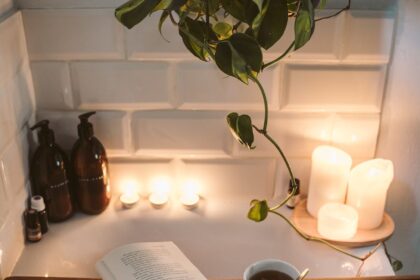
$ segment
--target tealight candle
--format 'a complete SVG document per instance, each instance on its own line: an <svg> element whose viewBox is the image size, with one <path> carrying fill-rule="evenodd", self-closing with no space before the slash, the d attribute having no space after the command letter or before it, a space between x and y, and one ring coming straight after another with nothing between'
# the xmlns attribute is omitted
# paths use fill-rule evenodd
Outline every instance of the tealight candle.
<svg viewBox="0 0 420 280"><path fill-rule="evenodd" d="M373 159L362 163L353 168L350 174L349 185L346 203L354 207L358 211L359 217L359 223L358 227L362 229L373 229L377 227L382 223L384 212L387 191L393 178L393 165L391 161L382 159Z"/></svg>
<svg viewBox="0 0 420 280"><path fill-rule="evenodd" d="M356 234L357 230L358 218L358 214L356 210L352 207L341 203L328 203L321 207L318 214L317 228L319 233L325 238L332 240L343 241L350 239Z"/></svg>
<svg viewBox="0 0 420 280"><path fill-rule="evenodd" d="M154 192L155 193L151 193L149 197L149 200L153 207L157 208L161 208L168 202L169 198L168 194L164 193Z"/></svg>
<svg viewBox="0 0 420 280"><path fill-rule="evenodd" d="M180 202L182 203L185 208L191 210L197 207L199 202L200 198L196 193L184 193L180 198Z"/></svg>
<svg viewBox="0 0 420 280"><path fill-rule="evenodd" d="M312 155L312 162L308 193L307 208L308 211L312 216L317 217L319 209L324 205L331 202L344 203L346 192L348 179L352 162L351 156L341 150L331 146L319 146L314 151Z"/></svg>
<svg viewBox="0 0 420 280"><path fill-rule="evenodd" d="M124 193L120 196L120 200L122 204L125 208L130 208L134 206L139 200L139 196L137 193L133 192L126 192L128 193Z"/></svg>

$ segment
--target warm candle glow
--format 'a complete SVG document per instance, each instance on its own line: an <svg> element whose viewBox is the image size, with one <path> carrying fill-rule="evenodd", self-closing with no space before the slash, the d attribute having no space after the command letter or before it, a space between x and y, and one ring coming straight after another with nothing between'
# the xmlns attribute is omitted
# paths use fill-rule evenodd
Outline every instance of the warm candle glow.
<svg viewBox="0 0 420 280"><path fill-rule="evenodd" d="M351 156L341 150L331 146L319 146L314 151L312 155L312 162L309 186L307 208L308 211L312 216L317 217L319 209L324 205L331 202L344 203L346 192L348 179L352 162Z"/></svg>
<svg viewBox="0 0 420 280"><path fill-rule="evenodd" d="M139 188L137 183L133 180L127 180L123 182L121 187L120 188L122 191L122 195L120 196L120 200L122 204L125 208L130 208L134 206L139 200L139 198L140 198L138 194Z"/></svg>
<svg viewBox="0 0 420 280"><path fill-rule="evenodd" d="M134 206L139 200L139 196L137 193L133 192L127 192L129 193L124 193L120 196L120 200L124 207L126 208L130 208Z"/></svg>
<svg viewBox="0 0 420 280"><path fill-rule="evenodd" d="M387 191L393 178L393 165L391 161L382 159L374 159L362 163L353 168L350 174L348 194L347 195L347 204L352 206L359 212L359 228L364 229L373 229L377 227L382 223L384 212Z"/></svg>
<svg viewBox="0 0 420 280"><path fill-rule="evenodd" d="M200 199L199 194L200 189L200 185L198 181L192 179L188 179L183 185L182 188L182 192L180 197L180 201L183 205L185 208L190 210L196 208L198 205Z"/></svg>
<svg viewBox="0 0 420 280"><path fill-rule="evenodd" d="M198 205L200 198L197 194L193 193L186 193L182 195L181 194L180 201L184 206L186 208L191 210L192 209L196 208Z"/></svg>
<svg viewBox="0 0 420 280"><path fill-rule="evenodd" d="M322 236L331 240L338 240L343 241L353 238L357 231L358 218L358 214L356 210L352 207L344 204L338 203L328 203L321 207L318 214L318 224L317 222L318 231Z"/></svg>
<svg viewBox="0 0 420 280"><path fill-rule="evenodd" d="M149 200L153 207L157 208L161 208L168 202L169 198L168 194L164 193L161 193L155 192L151 194L150 193Z"/></svg>

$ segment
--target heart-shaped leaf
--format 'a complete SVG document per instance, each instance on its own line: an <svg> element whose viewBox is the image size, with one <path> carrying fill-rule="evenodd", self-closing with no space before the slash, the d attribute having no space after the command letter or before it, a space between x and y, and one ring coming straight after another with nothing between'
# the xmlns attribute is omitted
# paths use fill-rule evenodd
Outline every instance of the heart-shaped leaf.
<svg viewBox="0 0 420 280"><path fill-rule="evenodd" d="M268 206L266 201L264 200L260 201L256 200L252 200L254 201L251 201L251 207L248 213L248 218L256 222L260 222L265 220L268 214L269 207Z"/></svg>
<svg viewBox="0 0 420 280"><path fill-rule="evenodd" d="M251 118L247 115L239 115L235 111L227 116L227 122L229 126L231 132L234 137L240 144L244 145L250 149L254 149L256 147L252 146L254 139L252 124Z"/></svg>
<svg viewBox="0 0 420 280"><path fill-rule="evenodd" d="M179 23L179 33L183 40L184 44L190 52L201 60L206 61L209 55L208 50L203 46L208 46L206 39L206 35L209 34L209 40L217 40L217 37L213 31L205 22L194 20L188 17L186 17L183 21Z"/></svg>
<svg viewBox="0 0 420 280"><path fill-rule="evenodd" d="M250 24L252 23L254 19L257 15L259 10L257 4L252 0L221 0L222 5L225 11L235 18L243 22Z"/></svg>
<svg viewBox="0 0 420 280"><path fill-rule="evenodd" d="M215 60L218 67L226 74L237 78L247 84L248 82L248 77L253 77L260 72L262 64L262 52L256 40L251 36L241 33L235 33L228 39L218 44L216 50Z"/></svg>
<svg viewBox="0 0 420 280"><path fill-rule="evenodd" d="M396 272L402 269L403 267L403 266L402 262L398 260L394 260L392 263L392 267L394 271L395 272Z"/></svg>
<svg viewBox="0 0 420 280"><path fill-rule="evenodd" d="M116 9L115 14L116 18L125 26L130 29L142 21L145 17L149 15L160 2L160 0L130 0Z"/></svg>
<svg viewBox="0 0 420 280"><path fill-rule="evenodd" d="M300 8L296 17L294 29L295 33L295 50L296 50L304 46L310 39L313 33L315 26L314 15L314 11L311 0L302 0Z"/></svg>
<svg viewBox="0 0 420 280"><path fill-rule="evenodd" d="M258 40L259 44L266 50L270 48L281 38L285 31L287 26L288 18L288 9L286 0L266 0L262 9L258 15L255 18L253 22L252 27L255 36Z"/></svg>

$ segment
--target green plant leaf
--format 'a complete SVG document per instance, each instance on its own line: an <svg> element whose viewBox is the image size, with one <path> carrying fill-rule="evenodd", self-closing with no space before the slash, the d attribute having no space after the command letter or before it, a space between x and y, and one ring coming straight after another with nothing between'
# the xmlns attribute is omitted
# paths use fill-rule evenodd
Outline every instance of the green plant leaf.
<svg viewBox="0 0 420 280"><path fill-rule="evenodd" d="M257 4L252 0L221 0L221 3L226 12L228 13L237 19L243 22L245 22L251 25L254 19L257 15L259 10Z"/></svg>
<svg viewBox="0 0 420 280"><path fill-rule="evenodd" d="M115 14L116 18L125 26L130 29L142 21L145 17L149 15L160 2L160 0L130 0L116 9Z"/></svg>
<svg viewBox="0 0 420 280"><path fill-rule="evenodd" d="M295 32L295 50L296 50L304 46L310 39L313 33L315 25L314 16L314 11L311 0L302 0L301 7L298 12L295 22L294 30Z"/></svg>
<svg viewBox="0 0 420 280"><path fill-rule="evenodd" d="M158 26L159 32L162 37L165 41L169 42L164 36L162 32L163 22L164 24L165 20L169 17L169 12L165 10L164 10L161 15L160 19L159 20L159 24Z"/></svg>
<svg viewBox="0 0 420 280"><path fill-rule="evenodd" d="M256 200L252 200L254 201L251 201L251 207L248 213L248 218L256 222L260 222L265 220L268 214L269 207L268 206L266 201L264 200L260 201Z"/></svg>
<svg viewBox="0 0 420 280"><path fill-rule="evenodd" d="M237 119L236 126L236 130L240 138L244 145L250 149L254 149L255 147L256 146L252 146L254 139L254 137L251 117L247 115L240 115Z"/></svg>
<svg viewBox="0 0 420 280"><path fill-rule="evenodd" d="M256 148L252 146L254 139L252 124L251 118L247 115L239 115L235 112L231 112L227 117L227 122L229 126L231 132L233 136L240 144L244 145L250 149Z"/></svg>
<svg viewBox="0 0 420 280"><path fill-rule="evenodd" d="M209 55L207 49L203 46L208 45L206 41L206 34L209 34L209 39L217 41L217 37L211 28L204 22L196 20L186 17L179 25L179 33L186 47L190 52L201 60L206 61Z"/></svg>
<svg viewBox="0 0 420 280"><path fill-rule="evenodd" d="M326 5L328 0L320 0L319 4L316 6L318 9L324 9Z"/></svg>
<svg viewBox="0 0 420 280"><path fill-rule="evenodd" d="M233 27L229 24L224 22L217 22L216 24L212 26L213 31L222 39L225 39L231 36Z"/></svg>
<svg viewBox="0 0 420 280"><path fill-rule="evenodd" d="M253 1L257 6L260 11L262 10L263 6L264 0L253 0Z"/></svg>
<svg viewBox="0 0 420 280"><path fill-rule="evenodd" d="M218 44L216 50L215 60L218 67L226 74L237 78L243 82L248 84L248 77L250 76L255 77L260 72L262 64L262 53L259 45L253 37L242 33L235 33L228 39Z"/></svg>
<svg viewBox="0 0 420 280"><path fill-rule="evenodd" d="M392 263L392 267L394 272L396 272L402 269L403 267L403 266L402 262L398 260L394 260Z"/></svg>
<svg viewBox="0 0 420 280"><path fill-rule="evenodd" d="M178 9L185 4L186 4L187 0L160 0L159 4L154 8L153 12L160 10L174 10Z"/></svg>
<svg viewBox="0 0 420 280"><path fill-rule="evenodd" d="M255 19L252 25L254 32L259 44L266 50L270 48L281 38L285 31L287 26L288 20L288 9L286 0L266 0L265 4L262 10Z"/></svg>

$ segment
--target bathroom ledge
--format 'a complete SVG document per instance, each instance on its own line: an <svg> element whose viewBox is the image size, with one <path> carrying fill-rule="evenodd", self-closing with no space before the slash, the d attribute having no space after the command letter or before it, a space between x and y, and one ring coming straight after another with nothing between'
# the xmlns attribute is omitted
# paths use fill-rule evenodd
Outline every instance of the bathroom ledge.
<svg viewBox="0 0 420 280"><path fill-rule="evenodd" d="M114 196L111 204L105 212L97 216L89 216L77 214L68 221L63 223L50 225L50 230L39 243L27 244L14 268L12 276L23 276L68 277L98 278L99 276L95 270L95 263L113 248L130 243L138 242L173 241L202 273L210 279L238 279L246 267L257 260L268 258L278 258L293 264L300 270L310 268L310 277L352 277L356 275L360 262L336 252L321 244L306 241L300 237L278 217L270 216L263 223L255 223L247 219L246 215L249 205L249 198L242 198L219 200L214 199L202 200L198 209L191 211L185 209L175 201L158 210L152 208L147 200L143 200L132 209L124 210ZM395 276L382 248L380 249L366 261L361 276ZM364 255L373 247L351 249L353 254ZM284 208L284 214L290 216L292 212ZM26 278L8 278L15 280Z"/></svg>

